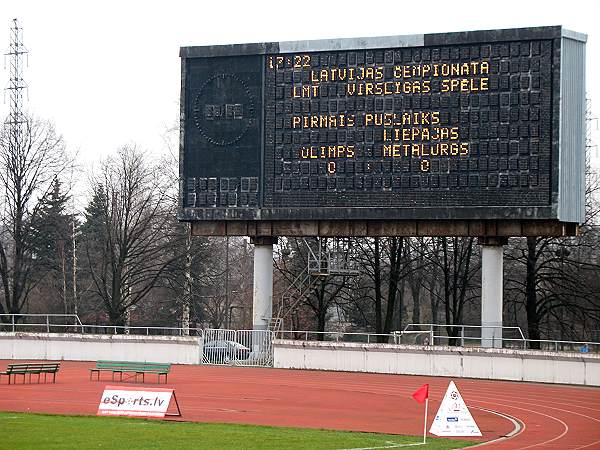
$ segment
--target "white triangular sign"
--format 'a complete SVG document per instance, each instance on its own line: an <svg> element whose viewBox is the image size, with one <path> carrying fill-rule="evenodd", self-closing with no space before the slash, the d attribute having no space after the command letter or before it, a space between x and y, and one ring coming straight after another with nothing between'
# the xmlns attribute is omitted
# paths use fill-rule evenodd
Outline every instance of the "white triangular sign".
<svg viewBox="0 0 600 450"><path fill-rule="evenodd" d="M430 429L429 432L437 436L482 436L479 429L462 398L454 382L451 381Z"/></svg>

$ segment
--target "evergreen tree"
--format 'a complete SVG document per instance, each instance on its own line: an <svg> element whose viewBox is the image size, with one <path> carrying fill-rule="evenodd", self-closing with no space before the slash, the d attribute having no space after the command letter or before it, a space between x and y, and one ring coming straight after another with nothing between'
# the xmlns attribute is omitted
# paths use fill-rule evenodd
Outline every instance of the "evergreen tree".
<svg viewBox="0 0 600 450"><path fill-rule="evenodd" d="M45 294L39 297L44 304L42 308L50 312L56 312L57 306L52 304L53 299L61 299L61 311L66 314L71 313L70 302L70 295L72 282L73 252L73 215L67 212L67 207L70 197L62 191L62 186L57 177L53 179L50 191L40 201L38 213L31 225L32 230L31 253L33 257L33 277L37 278L41 284L37 289Z"/></svg>
<svg viewBox="0 0 600 450"><path fill-rule="evenodd" d="M37 262L33 250L40 245L39 240L35 243L37 231L32 228L43 223L39 218L40 201L48 197L49 193L53 191L52 184L57 177L71 167L72 160L66 152L63 141L49 122L28 118L22 125L22 133L16 143L13 138L10 127L0 127L0 185L3 195L3 207L0 213L0 228L2 232L0 243L0 282L2 291L0 305L0 314L6 313L19 314L26 309L30 295L36 289L41 277L36 268Z"/></svg>
<svg viewBox="0 0 600 450"><path fill-rule="evenodd" d="M86 220L82 230L83 245L85 249L82 253L89 283L87 290L95 302L95 307L103 309L111 325L125 326L129 323L132 311L159 286L164 273L179 255L169 254L173 244L172 238L173 228L169 225L173 220L173 213L167 200L167 191L162 168L146 159L143 153L134 147L122 147L115 156L104 161L100 171L93 182L94 191L85 215Z"/></svg>
<svg viewBox="0 0 600 450"><path fill-rule="evenodd" d="M84 221L81 227L81 231L84 242L90 242L90 240L101 238L105 232L107 213L107 196L103 185L99 183L94 186L92 197L84 212Z"/></svg>

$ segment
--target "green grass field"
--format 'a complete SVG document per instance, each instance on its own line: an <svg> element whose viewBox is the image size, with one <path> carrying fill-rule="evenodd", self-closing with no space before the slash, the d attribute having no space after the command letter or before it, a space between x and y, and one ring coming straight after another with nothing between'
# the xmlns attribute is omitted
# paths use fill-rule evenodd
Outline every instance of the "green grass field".
<svg viewBox="0 0 600 450"><path fill-rule="evenodd" d="M418 443L420 438L381 434L242 425L187 423L123 418L48 415L0 412L0 449L98 449L280 449L336 449L393 448L398 444ZM428 438L427 445L416 447L424 449L455 449L474 444L472 442Z"/></svg>

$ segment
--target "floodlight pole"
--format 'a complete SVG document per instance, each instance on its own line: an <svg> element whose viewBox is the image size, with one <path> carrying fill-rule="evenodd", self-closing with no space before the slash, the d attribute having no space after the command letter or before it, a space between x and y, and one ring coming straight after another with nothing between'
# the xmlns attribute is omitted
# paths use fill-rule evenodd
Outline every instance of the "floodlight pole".
<svg viewBox="0 0 600 450"><path fill-rule="evenodd" d="M482 291L481 316L481 347L487 347L502 348L503 300L503 250L508 241L508 237L485 237L479 239L479 243L482 247L482 280L481 287Z"/></svg>

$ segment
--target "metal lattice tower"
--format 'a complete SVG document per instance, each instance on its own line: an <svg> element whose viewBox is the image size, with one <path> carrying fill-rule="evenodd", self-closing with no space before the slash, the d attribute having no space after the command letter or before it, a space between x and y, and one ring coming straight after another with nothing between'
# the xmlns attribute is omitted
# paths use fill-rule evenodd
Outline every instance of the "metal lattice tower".
<svg viewBox="0 0 600 450"><path fill-rule="evenodd" d="M27 87L23 77L23 56L28 53L23 43L23 30L19 27L16 17L13 21L13 25L10 29L10 44L8 52L5 55L5 67L8 66L9 70L9 79L7 87L5 89L5 99L8 92L9 102L9 113L4 125L9 127L9 149L15 152L20 144L24 130L24 125L26 121L23 104L24 97L24 93Z"/></svg>

